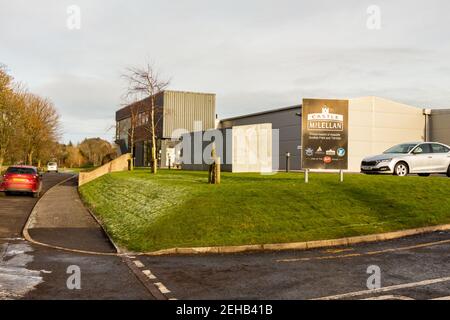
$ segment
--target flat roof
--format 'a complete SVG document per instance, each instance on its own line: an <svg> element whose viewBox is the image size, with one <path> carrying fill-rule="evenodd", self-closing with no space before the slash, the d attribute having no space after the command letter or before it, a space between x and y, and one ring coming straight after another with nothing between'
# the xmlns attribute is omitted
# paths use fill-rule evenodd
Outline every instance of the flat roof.
<svg viewBox="0 0 450 320"><path fill-rule="evenodd" d="M299 105L295 105L287 107L285 107L258 112L245 115L237 116L220 120L221 122L224 121L230 121L245 118L249 117L256 116L273 113L283 111L294 109L301 109L302 105L300 103Z"/></svg>
<svg viewBox="0 0 450 320"><path fill-rule="evenodd" d="M450 114L450 109L431 109L431 115L436 114Z"/></svg>

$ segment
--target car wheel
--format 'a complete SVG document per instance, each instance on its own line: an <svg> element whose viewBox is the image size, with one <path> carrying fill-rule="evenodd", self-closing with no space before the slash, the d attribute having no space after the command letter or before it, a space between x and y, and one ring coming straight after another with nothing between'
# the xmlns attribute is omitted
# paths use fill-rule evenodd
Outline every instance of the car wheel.
<svg viewBox="0 0 450 320"><path fill-rule="evenodd" d="M404 162L400 162L396 164L394 168L394 175L399 176L404 176L408 175L409 171L408 165Z"/></svg>
<svg viewBox="0 0 450 320"><path fill-rule="evenodd" d="M430 173L419 173L418 175L422 177L426 177L430 176Z"/></svg>
<svg viewBox="0 0 450 320"><path fill-rule="evenodd" d="M450 177L450 165L447 171L447 176Z"/></svg>

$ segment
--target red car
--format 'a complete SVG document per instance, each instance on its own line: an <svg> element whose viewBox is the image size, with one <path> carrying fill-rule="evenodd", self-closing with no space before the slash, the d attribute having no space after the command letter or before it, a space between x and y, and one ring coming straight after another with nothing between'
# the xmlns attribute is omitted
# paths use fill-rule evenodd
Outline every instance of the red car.
<svg viewBox="0 0 450 320"><path fill-rule="evenodd" d="M32 193L35 198L39 197L42 187L42 178L38 171L37 167L29 166L13 166L9 167L3 176L3 178L0 182L0 191L9 192L27 192Z"/></svg>

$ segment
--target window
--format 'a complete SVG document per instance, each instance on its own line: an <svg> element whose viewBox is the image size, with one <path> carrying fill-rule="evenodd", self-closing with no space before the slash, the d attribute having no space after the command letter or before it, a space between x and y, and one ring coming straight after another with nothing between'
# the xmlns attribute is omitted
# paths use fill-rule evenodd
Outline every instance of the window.
<svg viewBox="0 0 450 320"><path fill-rule="evenodd" d="M16 167L11 167L7 169L6 174L37 174L37 172L36 170L32 168Z"/></svg>
<svg viewBox="0 0 450 320"><path fill-rule="evenodd" d="M432 153L431 145L429 144L421 144L415 149L414 149L413 153L416 154L425 154Z"/></svg>
<svg viewBox="0 0 450 320"><path fill-rule="evenodd" d="M433 153L448 153L450 150L446 146L438 144L433 144L431 145Z"/></svg>
<svg viewBox="0 0 450 320"><path fill-rule="evenodd" d="M397 145L389 149L384 152L385 154L392 153L401 154L405 154L411 151L416 145L417 144L399 144L401 145Z"/></svg>

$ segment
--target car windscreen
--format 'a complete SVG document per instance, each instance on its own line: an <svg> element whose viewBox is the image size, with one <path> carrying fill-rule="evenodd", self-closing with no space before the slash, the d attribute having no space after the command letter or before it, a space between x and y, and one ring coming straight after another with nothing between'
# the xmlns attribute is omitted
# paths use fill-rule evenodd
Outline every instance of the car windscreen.
<svg viewBox="0 0 450 320"><path fill-rule="evenodd" d="M406 154L410 152L417 144L399 144L401 145L397 145L389 149L384 152L385 154L389 153Z"/></svg>
<svg viewBox="0 0 450 320"><path fill-rule="evenodd" d="M50 162L49 164L48 162L48 166L54 166L58 164L54 162Z"/></svg>
<svg viewBox="0 0 450 320"><path fill-rule="evenodd" d="M13 167L11 167L7 169L6 174L35 174L37 173L35 169L31 168Z"/></svg>

